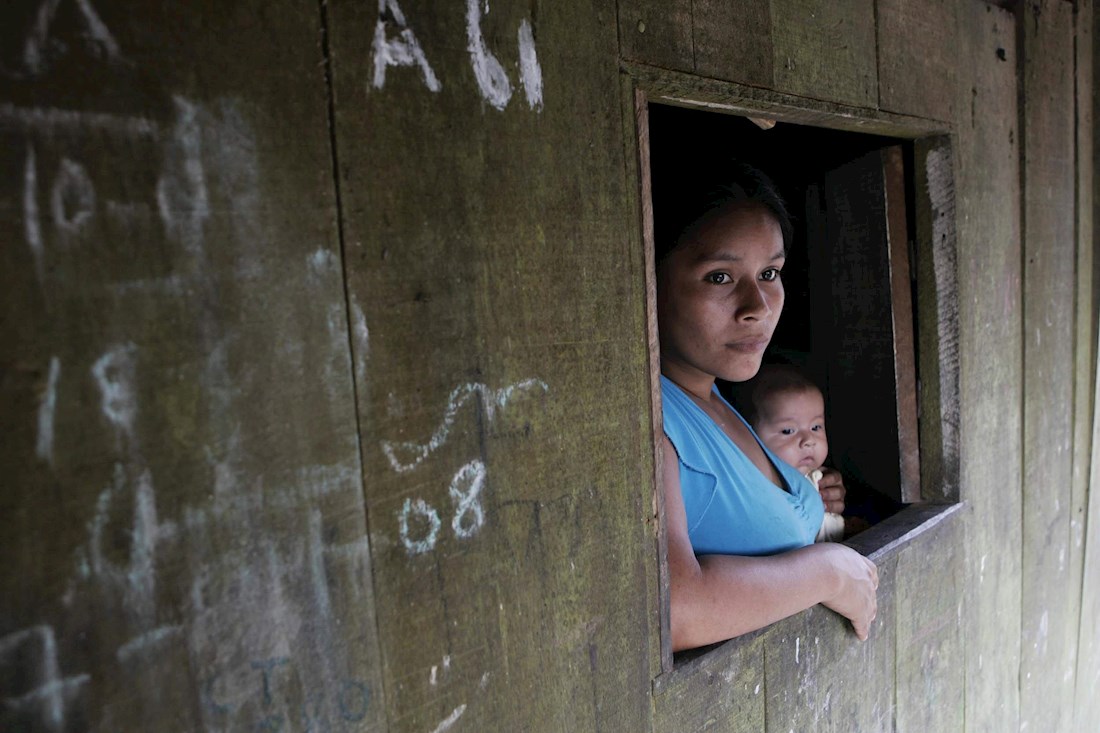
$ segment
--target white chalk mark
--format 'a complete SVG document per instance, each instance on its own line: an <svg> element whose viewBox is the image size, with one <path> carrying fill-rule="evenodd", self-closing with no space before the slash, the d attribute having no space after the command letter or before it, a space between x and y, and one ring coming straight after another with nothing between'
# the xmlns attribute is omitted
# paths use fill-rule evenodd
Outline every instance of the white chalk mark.
<svg viewBox="0 0 1100 733"><path fill-rule="evenodd" d="M436 543L441 522L438 512L421 499L413 500L406 498L403 508L398 514L400 537L410 555L420 554L432 550ZM410 535L410 518L414 515L418 515L428 522L428 529L421 540L413 539Z"/></svg>
<svg viewBox="0 0 1100 733"><path fill-rule="evenodd" d="M363 310L353 298L350 304L354 342L355 377L359 389L364 389L367 376L367 366L370 353L370 337L368 325Z"/></svg>
<svg viewBox="0 0 1100 733"><path fill-rule="evenodd" d="M447 440L459 409L473 396L480 396L485 416L490 423L494 418L496 410L504 408L513 398L517 392L524 392L536 388L548 391L549 387L541 380L532 378L514 384L499 390L492 390L482 383L469 383L455 388L451 393L442 422L426 443L382 441L381 446L395 472L403 473L414 469L432 453L443 445Z"/></svg>
<svg viewBox="0 0 1100 733"><path fill-rule="evenodd" d="M800 647L800 637L796 637L795 654L795 661L797 665L799 663Z"/></svg>
<svg viewBox="0 0 1100 733"><path fill-rule="evenodd" d="M90 680L89 675L83 674L65 678L61 677L55 636L52 627L44 624L12 633L0 638L0 661L7 667L13 665L17 667L11 679L33 681L37 686L22 694L6 697L3 701L6 708L17 712L40 711L42 725L45 730L61 731L66 729L66 708L73 694Z"/></svg>
<svg viewBox="0 0 1100 733"><path fill-rule="evenodd" d="M147 118L106 113L43 107L22 107L7 103L0 103L0 128L18 132L28 136L33 134L54 137L59 133L76 134L91 132L105 132L133 138L159 138L161 134L160 123Z"/></svg>
<svg viewBox="0 0 1100 733"><path fill-rule="evenodd" d="M454 710L449 716L439 723L432 733L442 733L450 729L454 724L463 714L467 708L467 704L462 704L454 709Z"/></svg>
<svg viewBox="0 0 1100 733"><path fill-rule="evenodd" d="M101 392L101 409L106 419L122 433L131 436L137 408L133 387L134 373L134 354L137 348L132 344L115 345L101 356L93 365L91 370Z"/></svg>
<svg viewBox="0 0 1100 733"><path fill-rule="evenodd" d="M308 256L308 263L311 271L317 274L334 273L339 271L339 261L336 255L330 250L323 247L320 247Z"/></svg>
<svg viewBox="0 0 1100 733"><path fill-rule="evenodd" d="M28 145L24 174L24 187L23 204L24 226L25 235L34 260L35 268L39 283L43 281L45 273L44 264L44 258L45 252L37 196L37 171L36 152L33 145Z"/></svg>
<svg viewBox="0 0 1100 733"><path fill-rule="evenodd" d="M146 469L137 477L133 495L133 519L129 529L130 549L127 565L122 568L104 555L104 539L112 503L127 488L128 478L125 468L120 464L116 464L113 484L101 492L97 499L95 515L89 525L88 572L113 584L123 595L127 605L139 619L153 619L155 608L155 549L159 534L151 472Z"/></svg>
<svg viewBox="0 0 1100 733"><path fill-rule="evenodd" d="M150 647L155 646L168 639L182 633L182 626L175 625L160 627L134 637L121 645L116 650L116 658L121 662Z"/></svg>
<svg viewBox="0 0 1100 733"><path fill-rule="evenodd" d="M96 201L96 194L90 178L82 165L68 158L63 157L51 191L50 202L53 222L63 233L76 234L87 224L94 214Z"/></svg>
<svg viewBox="0 0 1100 733"><path fill-rule="evenodd" d="M181 96L174 96L177 118L172 142L166 146L163 171L155 189L159 212L167 233L183 244L196 256L201 256L203 224L210 214L207 190L201 157L202 145L202 130L198 119L199 108Z"/></svg>
<svg viewBox="0 0 1100 733"><path fill-rule="evenodd" d="M437 675L438 677L438 665L433 665L431 668L429 678L429 682L431 686L436 686L438 682Z"/></svg>
<svg viewBox="0 0 1100 733"><path fill-rule="evenodd" d="M458 538L463 539L473 537L484 523L484 514L479 500L486 476L486 467L482 461L475 459L464 466L455 474L449 488L449 494L456 504L455 515L452 521L452 528ZM463 485L467 486L464 492Z"/></svg>
<svg viewBox="0 0 1100 733"><path fill-rule="evenodd" d="M332 616L332 609L324 560L324 543L322 533L322 517L320 511L314 510L310 513L308 553L317 613L324 623L328 623Z"/></svg>
<svg viewBox="0 0 1100 733"><path fill-rule="evenodd" d="M533 30L528 20L524 19L521 23L518 32L519 57L520 69L520 80L525 92L526 100L530 108L536 111L541 111L543 104L543 84L541 67L538 60L533 35Z"/></svg>
<svg viewBox="0 0 1100 733"><path fill-rule="evenodd" d="M33 26L24 44L22 61L26 75L38 77L50 69L51 57L58 48L68 51L68 44L54 41L51 37L52 26L59 6L62 0L44 0L39 7ZM118 44L91 4L90 0L74 0L84 25L82 32L75 33L70 41L79 40L83 42L94 56L113 62L120 60L121 54Z"/></svg>
<svg viewBox="0 0 1100 733"><path fill-rule="evenodd" d="M396 0L379 0L378 15L372 47L373 63L373 86L377 89L383 89L387 68L391 66L418 66L428 89L433 92L439 92L442 86L429 64L416 36L408 26L405 17ZM391 21L401 29L397 38L387 39L386 29L387 23Z"/></svg>
<svg viewBox="0 0 1100 733"><path fill-rule="evenodd" d="M52 466L54 461L54 419L57 397L57 386L60 374L60 360L55 355L50 361L46 389L38 410L38 429L36 445L36 454L38 458L46 462Z"/></svg>
<svg viewBox="0 0 1100 733"><path fill-rule="evenodd" d="M487 48L481 29L482 12L477 0L467 0L467 30L468 48L475 77L482 95L487 102L498 110L503 110L507 105L512 95L512 85L505 71L499 61Z"/></svg>

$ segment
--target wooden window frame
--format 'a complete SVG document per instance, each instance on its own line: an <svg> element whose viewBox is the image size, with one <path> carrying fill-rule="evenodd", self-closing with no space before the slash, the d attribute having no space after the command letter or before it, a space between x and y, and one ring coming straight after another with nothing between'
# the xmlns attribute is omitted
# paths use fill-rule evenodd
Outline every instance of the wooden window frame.
<svg viewBox="0 0 1100 733"><path fill-rule="evenodd" d="M966 505L959 500L959 402L958 317L954 199L953 149L949 125L943 122L818 101L642 65L623 62L628 123L632 120L635 133L625 138L636 145L630 158L636 167L643 248L646 333L648 344L654 466L652 496L655 518L655 606L659 611L655 639L660 640L650 652L658 671L653 680L655 694L676 685L708 663L713 655L731 654L767 630L763 629L674 660L671 648L669 586L659 443L663 428L659 382L660 360L657 333L655 272L648 119L650 102L718 112L749 118L885 136L911 141L914 148L915 209L907 214L916 221L916 317L917 363L921 380L918 391L921 499L845 543L881 565L913 540L961 514Z"/></svg>

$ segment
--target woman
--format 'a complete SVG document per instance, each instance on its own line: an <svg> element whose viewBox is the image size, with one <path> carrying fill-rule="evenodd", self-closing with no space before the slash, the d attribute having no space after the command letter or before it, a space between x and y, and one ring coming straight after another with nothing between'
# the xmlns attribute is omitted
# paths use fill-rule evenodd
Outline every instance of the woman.
<svg viewBox="0 0 1100 733"><path fill-rule="evenodd" d="M820 603L848 618L860 640L866 639L876 612L877 571L872 563L848 547L834 543L812 544L824 511L820 497L796 471L768 453L745 422L716 392L715 378L741 382L755 376L782 310L784 293L781 277L790 227L785 207L765 176L746 166L733 166L734 183L672 216L657 210L658 237L657 298L665 437L662 444L662 478L668 535L673 650L703 646L754 630ZM842 511L843 485L834 470L821 481L829 511Z"/></svg>

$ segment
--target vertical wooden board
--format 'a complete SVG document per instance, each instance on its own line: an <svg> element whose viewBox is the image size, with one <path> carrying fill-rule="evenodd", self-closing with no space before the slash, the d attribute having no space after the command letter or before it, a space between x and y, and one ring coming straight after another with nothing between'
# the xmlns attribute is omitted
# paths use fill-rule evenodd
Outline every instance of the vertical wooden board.
<svg viewBox="0 0 1100 733"><path fill-rule="evenodd" d="M764 653L764 633L731 642L703 653L698 658L678 664L676 669L656 681L654 687L654 731L661 733L694 733L703 731L754 732L763 730L765 723Z"/></svg>
<svg viewBox="0 0 1100 733"><path fill-rule="evenodd" d="M998 732L1019 729L1019 704L1021 529L1021 335L1019 167L1016 140L1017 104L1015 22L1013 15L998 7L978 2L959 6L959 26L956 214L959 257L960 419L960 497L974 507L967 523L963 618L966 643L966 730ZM990 428L996 425L997 441L988 440ZM997 49L1006 50L1002 61Z"/></svg>
<svg viewBox="0 0 1100 733"><path fill-rule="evenodd" d="M1080 5L1077 18L1078 134L1078 312L1077 345L1089 342L1092 349L1091 378L1085 378L1080 371L1085 364L1082 354L1078 354L1078 385L1091 384L1093 390L1086 401L1078 397L1075 439L1075 480L1083 479L1083 486L1077 492L1083 499L1084 514L1074 527L1074 544L1084 546L1079 556L1082 592L1077 643L1076 691L1074 709L1076 730L1086 731L1089 725L1100 717L1100 698L1094 693L1100 687L1100 543L1095 538L1100 519L1100 420L1097 413L1100 373L1096 367L1097 329L1097 289L1096 269L1100 262L1095 256L1094 225L1100 206L1094 195L1100 168L1096 160L1100 149L1095 143L1097 113L1100 97L1092 91L1100 54L1096 54L1097 24L1100 20L1092 1ZM1087 415L1091 415L1091 424L1087 429L1087 440L1081 439L1082 424L1088 420ZM1090 296L1094 305L1086 309L1086 301ZM1085 403L1091 405L1091 409L1081 409ZM1091 267L1084 263L1091 256Z"/></svg>
<svg viewBox="0 0 1100 733"><path fill-rule="evenodd" d="M459 724L473 730L649 729L649 654L659 621L649 610L647 569L653 568L652 497L653 459L636 180L627 184L613 3L461 3L446 7L423 0L378 6L348 0L329 4L337 144L351 303L370 325L370 358L358 395L388 717L393 729L418 731Z"/></svg>
<svg viewBox="0 0 1100 733"><path fill-rule="evenodd" d="M0 728L7 730L202 730L277 727L376 728L380 706L372 594L333 191L317 6L275 8L263 2L128 5L94 0L77 3L18 2L5 7L5 55L0 80L0 165L3 169L0 216L7 245L0 254L2 401L0 457L6 471L0 510L0 700Z"/></svg>
<svg viewBox="0 0 1100 733"><path fill-rule="evenodd" d="M1067 725L1072 696L1076 644L1070 645L1068 631L1076 632L1080 586L1073 587L1069 573L1073 487L1072 467L1075 309L1075 120L1067 111L1074 107L1073 6L1060 0L1028 0L1020 17L1024 59L1022 136L1023 170L1024 321L1023 488L1023 584L1021 640L1021 727L1038 725L1059 731Z"/></svg>
<svg viewBox="0 0 1100 733"><path fill-rule="evenodd" d="M623 58L641 62L668 69L691 72L695 67L695 52L693 36L693 1L688 0L617 0L620 52Z"/></svg>
<svg viewBox="0 0 1100 733"><path fill-rule="evenodd" d="M815 302L832 317L822 340L815 334L815 358L825 362L829 408L830 455L841 472L900 502L918 477L902 474L903 456L899 442L899 399L913 396L898 394L896 336L892 317L895 301L891 289L890 231L888 227L884 151L875 151L826 173L821 189L826 222L821 242L811 244L811 271L823 272L831 290L825 299L815 294ZM860 410L845 410L841 406L859 404ZM879 440L868 440L869 433L879 436ZM912 368L911 353L906 366Z"/></svg>
<svg viewBox="0 0 1100 733"><path fill-rule="evenodd" d="M952 0L928 0L918 3L901 0L876 0L879 108L888 111L947 121L953 119L956 54L956 3Z"/></svg>
<svg viewBox="0 0 1100 733"><path fill-rule="evenodd" d="M773 82L773 57L770 0L693 0L693 31L695 72L703 76L722 79L759 87L771 87Z"/></svg>
<svg viewBox="0 0 1100 733"><path fill-rule="evenodd" d="M771 0L771 22L774 56L775 90L811 98L874 108L878 102L878 86L874 0Z"/></svg>
<svg viewBox="0 0 1100 733"><path fill-rule="evenodd" d="M959 426L960 422L959 369L959 313L957 241L955 215L957 191L952 147L947 137L921 139L914 144L915 219L917 244L915 251L918 358L921 465L921 496L926 501L957 500L959 496Z"/></svg>
<svg viewBox="0 0 1100 733"><path fill-rule="evenodd" d="M1086 535L1082 565L1083 571L1074 712L1075 730L1086 731L1100 716L1100 697L1095 693L1100 687L1100 592L1100 539L1096 530L1100 523L1100 466L1100 399L1094 402L1092 437L1092 453L1086 523ZM1100 390L1100 371L1093 385Z"/></svg>
<svg viewBox="0 0 1100 733"><path fill-rule="evenodd" d="M854 730L873 732L893 731L895 715L895 678L896 558L889 558L879 565L878 612L867 641L859 642L847 620L820 605L780 622L769 629L764 641L766 706L766 732L787 733L792 730L844 733Z"/></svg>
<svg viewBox="0 0 1100 733"><path fill-rule="evenodd" d="M895 661L896 677L897 733L923 733L929 731L960 731L964 729L964 675L961 618L963 611L963 583L964 525L955 518L922 535L903 549L897 559L895 594L897 648Z"/></svg>
<svg viewBox="0 0 1100 733"><path fill-rule="evenodd" d="M1087 646L1082 637L1096 633L1097 616L1085 616L1086 599L1083 578L1085 570L1087 515L1089 502L1096 373L1096 335L1097 297L1094 269L1096 265L1094 235L1094 137L1095 132L1094 101L1094 6L1092 2L1080 2L1074 17L1075 31L1076 150L1077 226L1075 365L1073 464L1073 495L1071 514L1070 582L1083 589L1076 628L1067 629L1068 642L1076 651L1078 676L1085 667L1080 658ZM1095 678L1089 681L1092 687L1082 687L1082 680L1077 676L1074 709L1076 728L1084 731L1084 722L1097 717L1082 717L1080 707L1090 707L1096 685Z"/></svg>

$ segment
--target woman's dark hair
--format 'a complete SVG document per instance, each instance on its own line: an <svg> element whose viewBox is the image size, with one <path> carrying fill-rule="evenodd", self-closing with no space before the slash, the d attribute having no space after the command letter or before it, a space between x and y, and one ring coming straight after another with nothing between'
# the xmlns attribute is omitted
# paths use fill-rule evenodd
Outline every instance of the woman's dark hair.
<svg viewBox="0 0 1100 733"><path fill-rule="evenodd" d="M793 228L787 206L771 179L759 169L740 161L729 161L713 167L709 173L677 163L659 170L654 165L653 192L655 255L658 263L677 247L685 231L709 213L728 204L754 202L765 206L776 218L781 228L785 250L790 246Z"/></svg>

